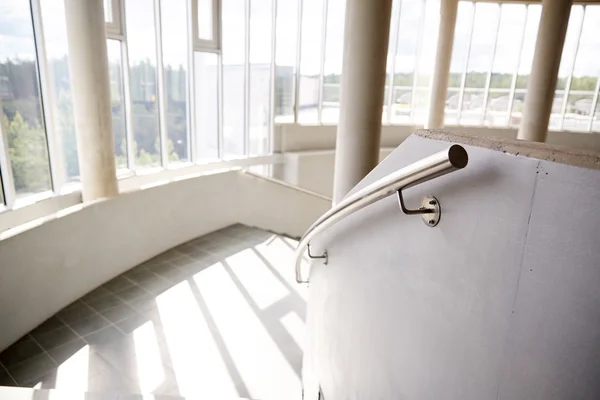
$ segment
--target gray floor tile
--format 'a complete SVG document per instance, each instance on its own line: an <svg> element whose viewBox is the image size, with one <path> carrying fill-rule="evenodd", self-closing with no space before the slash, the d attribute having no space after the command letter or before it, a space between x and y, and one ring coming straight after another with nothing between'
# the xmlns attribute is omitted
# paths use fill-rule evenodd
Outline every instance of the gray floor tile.
<svg viewBox="0 0 600 400"><path fill-rule="evenodd" d="M148 266L147 268L152 272L158 275L161 275L177 268L173 265L167 262L164 263L156 264Z"/></svg>
<svg viewBox="0 0 600 400"><path fill-rule="evenodd" d="M31 334L35 336L37 334L43 334L59 328L64 326L64 324L61 320L54 316L52 316L37 327L32 331L31 330Z"/></svg>
<svg viewBox="0 0 600 400"><path fill-rule="evenodd" d="M156 294L148 293L143 295L132 300L125 302L132 308L139 312L145 312L147 311L156 310L157 305L156 304Z"/></svg>
<svg viewBox="0 0 600 400"><path fill-rule="evenodd" d="M150 293L156 295L162 293L168 289L173 286L173 283L169 281L165 278L154 275L156 276L153 280L141 283L140 284L141 287Z"/></svg>
<svg viewBox="0 0 600 400"><path fill-rule="evenodd" d="M68 342L77 338L77 336L68 326L63 326L59 328L45 333L32 333L33 337L42 348L47 351L54 348L64 344Z"/></svg>
<svg viewBox="0 0 600 400"><path fill-rule="evenodd" d="M140 297L149 293L138 285L135 285L123 290L116 293L117 296L121 299L125 301L130 301Z"/></svg>
<svg viewBox="0 0 600 400"><path fill-rule="evenodd" d="M133 316L137 314L136 310L124 303L118 306L102 312L102 314L105 318L114 323L121 321L125 319Z"/></svg>
<svg viewBox="0 0 600 400"><path fill-rule="evenodd" d="M103 297L108 295L112 292L103 286L97 288L91 292L85 295L82 299L84 302L91 301L95 299Z"/></svg>
<svg viewBox="0 0 600 400"><path fill-rule="evenodd" d="M133 331L149 321L150 321L150 316L143 314L137 314L132 316L117 323L116 324L117 327L127 334L132 333Z"/></svg>
<svg viewBox="0 0 600 400"><path fill-rule="evenodd" d="M85 336L89 334L99 330L109 325L111 323L100 315L96 313L84 319L80 319L69 324L69 325L75 332L81 336Z"/></svg>
<svg viewBox="0 0 600 400"><path fill-rule="evenodd" d="M57 315L61 320L67 324L81 318L89 317L91 315L95 314L94 311L85 304L82 301L78 300L57 313Z"/></svg>
<svg viewBox="0 0 600 400"><path fill-rule="evenodd" d="M84 340L91 345L96 345L106 343L123 337L124 333L114 326L110 325L100 330L85 336L84 335Z"/></svg>
<svg viewBox="0 0 600 400"><path fill-rule="evenodd" d="M141 286L145 283L155 280L160 277L148 269L144 268L139 268L133 273L127 275L128 279Z"/></svg>
<svg viewBox="0 0 600 400"><path fill-rule="evenodd" d="M8 367L8 371L10 374L19 385L24 386L34 385L50 372L58 366L45 352L34 357L28 359L12 367Z"/></svg>
<svg viewBox="0 0 600 400"><path fill-rule="evenodd" d="M9 368L28 359L43 353L43 349L30 337L27 335L0 353L0 362L7 368Z"/></svg>
<svg viewBox="0 0 600 400"><path fill-rule="evenodd" d="M134 285L134 283L126 277L122 275L121 275L104 284L103 287L112 292L115 293L130 287Z"/></svg>
<svg viewBox="0 0 600 400"><path fill-rule="evenodd" d="M122 300L114 294L109 295L86 302L86 304L94 310L98 312L102 312L109 309L113 308L124 303Z"/></svg>
<svg viewBox="0 0 600 400"><path fill-rule="evenodd" d="M17 384L14 380L5 369L0 366L0 386L17 386ZM0 398L2 398L1 395Z"/></svg>
<svg viewBox="0 0 600 400"><path fill-rule="evenodd" d="M60 346L54 348L48 351L48 353L53 360L59 365L63 363L80 350L88 344L81 338L77 336L77 338L66 343Z"/></svg>

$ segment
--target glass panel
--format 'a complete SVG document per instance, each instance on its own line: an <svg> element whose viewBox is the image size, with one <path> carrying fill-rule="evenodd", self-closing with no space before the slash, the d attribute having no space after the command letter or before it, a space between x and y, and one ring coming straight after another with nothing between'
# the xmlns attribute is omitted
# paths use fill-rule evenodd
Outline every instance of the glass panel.
<svg viewBox="0 0 600 400"><path fill-rule="evenodd" d="M103 0L104 9L105 21L105 22L110 23L114 22L113 21L113 20L112 0ZM63 5L64 7L64 1L63 3L62 1ZM44 3L44 1L41 2Z"/></svg>
<svg viewBox="0 0 600 400"><path fill-rule="evenodd" d="M47 191L52 189L45 129L41 108L35 47L29 2L0 0L0 52L0 102L2 106L1 120L2 130L7 136L10 158L17 197L22 197L30 194Z"/></svg>
<svg viewBox="0 0 600 400"><path fill-rule="evenodd" d="M318 115L319 79L321 64L321 55L323 20L323 0L304 0L303 4L300 70L299 99L299 122L304 123L317 123Z"/></svg>
<svg viewBox="0 0 600 400"><path fill-rule="evenodd" d="M596 102L594 111L593 112L592 127L592 131L596 132L600 132L600 96L599 96Z"/></svg>
<svg viewBox="0 0 600 400"><path fill-rule="evenodd" d="M388 42L388 50L386 66L386 76L385 83L384 100L382 114L382 123L388 122L388 112L391 118L391 109L388 111L388 104L390 104L390 98L393 92L393 88L391 86L391 82L393 79L393 62L395 58L394 37L396 35L398 28L398 20L400 16L400 12L401 0L392 0L392 12ZM324 99L326 98L325 93L327 90L325 84L324 91Z"/></svg>
<svg viewBox="0 0 600 400"><path fill-rule="evenodd" d="M424 0L403 0L401 6L397 48L395 54L395 67L393 83L394 87L393 90L391 122L395 124L408 124L412 122L411 116L412 92L413 76L416 66L416 58L418 42L420 31L421 20L423 16L423 9L422 5Z"/></svg>
<svg viewBox="0 0 600 400"><path fill-rule="evenodd" d="M577 54L575 62L564 122L563 127L565 130L588 131L589 121L592 111L592 104L599 74L600 74L600 61L598 58L598 49L600 49L600 37L598 34L598 28L600 25L600 6L587 6Z"/></svg>
<svg viewBox="0 0 600 400"><path fill-rule="evenodd" d="M181 21L187 21L187 10L186 0L170 0L169 2L161 1L161 14L163 59L167 134L168 142L169 162L189 161L187 115L187 61L188 50L187 35L187 25Z"/></svg>
<svg viewBox="0 0 600 400"><path fill-rule="evenodd" d="M417 96L414 103L413 118L413 123L420 124L424 124L428 114L429 104L429 89L434 69L438 35L438 28L440 20L440 0L428 0L426 3L422 42L420 47L420 51L416 76Z"/></svg>
<svg viewBox="0 0 600 400"><path fill-rule="evenodd" d="M326 46L324 68L324 86L323 90L322 123L337 123L339 119L339 88L341 81L343 54L344 30L345 12L346 0L329 0L328 4L326 34ZM328 90L326 98L326 86Z"/></svg>
<svg viewBox="0 0 600 400"><path fill-rule="evenodd" d="M120 41L108 39L107 42L107 49L108 57L111 98L112 121L114 136L114 140L116 159L116 164L117 168L127 168L126 127L123 89L122 68L121 45Z"/></svg>
<svg viewBox="0 0 600 400"><path fill-rule="evenodd" d="M298 0L278 1L277 8L276 35L276 50L275 61L276 65L275 100L275 122L293 122L294 118L295 84L295 69L297 44Z"/></svg>
<svg viewBox="0 0 600 400"><path fill-rule="evenodd" d="M488 73L492 65L494 47L500 14L500 7L496 4L477 3L475 6L475 17L470 51L465 84L465 88L481 89L485 89ZM483 97L479 98L479 91L472 91L473 96L468 105L463 102L459 124L464 125L479 125L482 123L484 110Z"/></svg>
<svg viewBox="0 0 600 400"><path fill-rule="evenodd" d="M253 0L251 4L250 21L250 72L249 135L249 155L261 155L269 152L269 143L270 89L270 76L272 21L272 5L271 0Z"/></svg>
<svg viewBox="0 0 600 400"><path fill-rule="evenodd" d="M490 91L487 104L484 124L494 126L506 126L508 122L508 113L510 93L514 73L518 67L519 47L524 26L526 22L526 6L515 4L502 4L501 11L500 23L490 83ZM493 89L506 89L496 91Z"/></svg>
<svg viewBox="0 0 600 400"><path fill-rule="evenodd" d="M531 4L527 6L528 9L522 48L517 75L515 96L511 108L511 112L509 124L514 127L518 127L521 121L528 78L531 71L531 67L535 50L535 46L541 13L541 6Z"/></svg>
<svg viewBox="0 0 600 400"><path fill-rule="evenodd" d="M72 94L70 85L66 25L63 0L46 0L41 2L41 10L44 29L44 36L48 67L49 83L51 102L54 114L54 133L57 137L62 155L64 172L68 181L79 181L79 170L74 116L73 111Z"/></svg>
<svg viewBox="0 0 600 400"><path fill-rule="evenodd" d="M223 148L225 157L238 156L244 155L244 71L245 49L245 0L222 0L223 58Z"/></svg>
<svg viewBox="0 0 600 400"><path fill-rule="evenodd" d="M209 41L213 40L213 0L198 0L198 13L197 17L198 25L198 35L199 39Z"/></svg>
<svg viewBox="0 0 600 400"><path fill-rule="evenodd" d="M483 113L484 103L484 89L472 89L465 89L465 91L462 105L460 125L476 126L481 124L481 117Z"/></svg>
<svg viewBox="0 0 600 400"><path fill-rule="evenodd" d="M583 6L572 5L571 11L561 58L557 82L555 95L552 107L552 111L549 123L549 129L559 129L561 124L562 110L565 98L565 90L569 74L570 74L575 62L577 42L579 41L579 33L582 27L584 13Z"/></svg>
<svg viewBox="0 0 600 400"><path fill-rule="evenodd" d="M196 52L194 61L195 73L195 83L196 129L197 161L217 160L218 156L218 58L217 54L211 53L202 53Z"/></svg>
<svg viewBox="0 0 600 400"><path fill-rule="evenodd" d="M453 47L453 51L450 65L449 88L455 88L460 88L463 74L467 60L469 43L474 9L473 3L469 2L460 1L458 5L457 18ZM445 115L445 124L450 125L458 123L457 119L457 115L460 92L459 90L451 90L449 89L446 102Z"/></svg>
<svg viewBox="0 0 600 400"><path fill-rule="evenodd" d="M153 0L126 0L126 11L130 77L130 85L136 160L135 161L136 168L160 166L161 162L160 157L159 123L157 98L156 49Z"/></svg>

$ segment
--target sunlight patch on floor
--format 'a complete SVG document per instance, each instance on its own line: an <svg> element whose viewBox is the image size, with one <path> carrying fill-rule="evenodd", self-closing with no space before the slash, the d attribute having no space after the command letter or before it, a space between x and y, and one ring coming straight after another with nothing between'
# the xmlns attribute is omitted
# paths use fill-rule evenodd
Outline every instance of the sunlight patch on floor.
<svg viewBox="0 0 600 400"><path fill-rule="evenodd" d="M265 326L265 322L259 319L251 305L252 299L245 298L224 267L217 264L195 275L194 279L214 319L216 327L224 342L243 383L248 390L250 397L267 400L292 399L300 396L301 390L300 379L279 349ZM248 273L252 273L256 264L245 263ZM274 289L278 297L281 289ZM267 285L263 290L272 290Z"/></svg>
<svg viewBox="0 0 600 400"><path fill-rule="evenodd" d="M87 344L61 364L56 371L56 379L55 388L60 389L68 389L69 391L84 392L88 390L88 384L90 348Z"/></svg>
<svg viewBox="0 0 600 400"><path fill-rule="evenodd" d="M187 280L158 296L156 300L166 338L166 343L172 359L174 371L180 394L184 396L206 396L206 398L219 398L236 397L235 385L230 376L191 289ZM227 298L222 298L222 302L228 302Z"/></svg>
<svg viewBox="0 0 600 400"><path fill-rule="evenodd" d="M142 393L147 393L151 392L159 386L165 379L164 371L154 326L151 320L134 330L133 334L137 366L138 380Z"/></svg>

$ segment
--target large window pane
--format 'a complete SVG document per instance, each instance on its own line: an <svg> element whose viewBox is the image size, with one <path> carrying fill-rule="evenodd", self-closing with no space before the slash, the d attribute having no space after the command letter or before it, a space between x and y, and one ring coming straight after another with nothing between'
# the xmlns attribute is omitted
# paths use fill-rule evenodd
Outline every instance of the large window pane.
<svg viewBox="0 0 600 400"><path fill-rule="evenodd" d="M64 6L64 0L41 0L41 6L46 54L47 58L51 107L54 114L54 133L62 158L62 166L53 166L53 168L62 168L68 181L79 181L79 170L73 106L69 70L66 26Z"/></svg>
<svg viewBox="0 0 600 400"><path fill-rule="evenodd" d="M600 96L599 96L596 102L595 107L593 111L592 125L591 127L592 131L596 132L600 132Z"/></svg>
<svg viewBox="0 0 600 400"><path fill-rule="evenodd" d="M323 105L322 106L322 123L337 123L339 119L340 95L340 89L343 58L344 28L346 0L328 0L325 53L324 70Z"/></svg>
<svg viewBox="0 0 600 400"><path fill-rule="evenodd" d="M223 0L222 4L223 64L223 145L225 157L233 157L244 155L244 82L245 42L245 0Z"/></svg>
<svg viewBox="0 0 600 400"><path fill-rule="evenodd" d="M277 6L276 35L276 53L275 60L276 64L275 81L275 122L293 122L294 118L295 84L298 16L298 0L279 0Z"/></svg>
<svg viewBox="0 0 600 400"><path fill-rule="evenodd" d="M523 29L526 22L526 6L517 4L503 4L501 7L501 14L495 53L490 82L490 89L487 103L484 123L487 125L498 126L506 126L508 123L508 108L513 77L518 65L519 52Z"/></svg>
<svg viewBox="0 0 600 400"><path fill-rule="evenodd" d="M215 161L218 157L218 67L218 56L213 53L201 53L197 52L194 59L195 77L195 90L196 144L197 148L196 157L196 161Z"/></svg>
<svg viewBox="0 0 600 400"><path fill-rule="evenodd" d="M484 100L484 94L488 73L492 65L494 47L500 14L500 8L498 4L480 3L476 3L475 8L475 21L474 23L465 84L466 89L461 111L461 117L459 123L462 125L481 125L483 118L483 112L485 107ZM470 96L465 96L468 92Z"/></svg>
<svg viewBox="0 0 600 400"><path fill-rule="evenodd" d="M598 54L600 47L600 35L598 35L600 23L600 6L587 6L578 49L574 66L569 95L567 101L565 118L563 125L563 129L567 130L582 131L587 131L589 126L589 120L592 112L593 100L595 90L600 72L600 61Z"/></svg>
<svg viewBox="0 0 600 400"><path fill-rule="evenodd" d="M460 97L460 88L466 64L468 60L468 50L473 19L474 8L474 4L470 2L460 1L458 5L457 17L450 69L449 84L449 88L446 101L445 114L445 124L450 125L454 125L458 124L457 115Z"/></svg>
<svg viewBox="0 0 600 400"><path fill-rule="evenodd" d="M299 122L304 123L318 123L319 78L321 67L322 38L323 20L323 0L303 0L303 8L301 38L300 80L299 89Z"/></svg>
<svg viewBox="0 0 600 400"><path fill-rule="evenodd" d="M188 82L187 73L188 54L187 29L187 10L186 0L161 1L162 49L163 58L167 135L168 141L167 145L169 157L169 162L184 161L189 161L187 114L187 86Z"/></svg>
<svg viewBox="0 0 600 400"><path fill-rule="evenodd" d="M424 21L422 42L420 47L418 64L416 74L416 88L413 115L413 123L420 124L424 124L428 114L430 89L435 62L438 34L438 28L440 20L440 0L427 0L425 10L425 17Z"/></svg>
<svg viewBox="0 0 600 400"><path fill-rule="evenodd" d="M109 67L109 72L111 95L111 100L112 122L114 136L115 150L117 168L127 168L126 127L123 89L121 45L120 41L108 39L107 42L107 48Z"/></svg>
<svg viewBox="0 0 600 400"><path fill-rule="evenodd" d="M393 82L393 87L391 117L391 123L407 124L412 122L411 116L412 94L413 76L416 66L416 59L421 22L424 15L423 0L403 0L401 6L397 48L395 54L395 68Z"/></svg>
<svg viewBox="0 0 600 400"><path fill-rule="evenodd" d="M29 4L25 1L0 0L0 102L2 106L1 120L2 130L7 138L16 194L20 197L52 189L48 156L48 151L41 107L33 30Z"/></svg>
<svg viewBox="0 0 600 400"><path fill-rule="evenodd" d="M130 86L136 159L135 163L137 168L160 166L160 151L158 105L157 99L156 48L154 14L153 0L128 0L125 2L128 42L130 77Z"/></svg>
<svg viewBox="0 0 600 400"><path fill-rule="evenodd" d="M516 89L512 105L509 124L514 127L518 127L521 122L527 84L532 65L533 58L534 54L538 28L541 15L541 5L528 5L526 24L516 82Z"/></svg>
<svg viewBox="0 0 600 400"><path fill-rule="evenodd" d="M549 125L549 129L560 129L562 116L562 111L565 107L567 84L568 78L574 66L576 54L577 43L579 40L579 34L582 27L584 14L583 7L574 5L571 9L565 40L561 57L556 88Z"/></svg>
<svg viewBox="0 0 600 400"><path fill-rule="evenodd" d="M269 150L269 142L268 138L270 122L270 74L272 22L272 5L271 0L253 0L251 4L250 21L250 78L249 129L249 155L256 155L266 154Z"/></svg>

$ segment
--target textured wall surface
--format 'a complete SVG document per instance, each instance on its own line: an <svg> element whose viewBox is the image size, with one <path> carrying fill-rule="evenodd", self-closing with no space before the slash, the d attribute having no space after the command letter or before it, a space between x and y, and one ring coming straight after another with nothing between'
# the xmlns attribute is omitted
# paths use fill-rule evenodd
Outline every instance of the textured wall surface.
<svg viewBox="0 0 600 400"><path fill-rule="evenodd" d="M373 204L342 221L313 241L314 253L326 248L330 257L327 267L315 260L312 264L303 373L306 400L316 399L319 385L328 399L600 399L600 301L600 212L596 211L600 196L600 173L592 157L586 167L558 163L520 155L508 144L487 148L464 144L469 154L469 165L464 169L404 191L407 204L415 209L424 195L434 194L442 206L441 224L431 229L417 216L403 215L394 196ZM357 186L356 190L414 161L448 147L452 142L412 135ZM580 158L573 154L562 157L564 163Z"/></svg>

